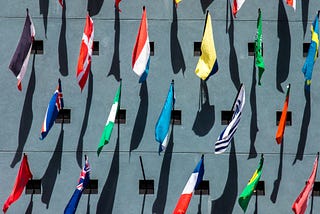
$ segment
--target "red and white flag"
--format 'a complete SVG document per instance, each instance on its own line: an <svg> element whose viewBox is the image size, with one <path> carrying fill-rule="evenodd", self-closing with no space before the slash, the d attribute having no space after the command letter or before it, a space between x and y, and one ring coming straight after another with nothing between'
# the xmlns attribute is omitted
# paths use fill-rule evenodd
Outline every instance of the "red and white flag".
<svg viewBox="0 0 320 214"><path fill-rule="evenodd" d="M115 6L120 13L121 11L121 9L119 7L119 3L122 1L120 0L115 0Z"/></svg>
<svg viewBox="0 0 320 214"><path fill-rule="evenodd" d="M82 91L87 81L88 75L90 71L91 67L91 62L93 47L94 32L94 28L93 21L89 15L87 15L86 20L84 31L80 48L80 52L78 60L77 72L76 75L78 83Z"/></svg>
<svg viewBox="0 0 320 214"><path fill-rule="evenodd" d="M286 0L286 2L289 6L293 7L294 10L296 10L296 0Z"/></svg>
<svg viewBox="0 0 320 214"><path fill-rule="evenodd" d="M237 12L238 12L245 1L246 0L233 0L232 9L233 16L236 17Z"/></svg>
<svg viewBox="0 0 320 214"><path fill-rule="evenodd" d="M61 6L62 8L63 6L63 0L59 0L59 2Z"/></svg>

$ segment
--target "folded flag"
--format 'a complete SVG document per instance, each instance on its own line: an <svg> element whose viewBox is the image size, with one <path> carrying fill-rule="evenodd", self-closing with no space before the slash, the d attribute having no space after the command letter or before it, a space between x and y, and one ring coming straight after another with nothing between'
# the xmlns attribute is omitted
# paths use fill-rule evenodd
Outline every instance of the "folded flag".
<svg viewBox="0 0 320 214"><path fill-rule="evenodd" d="M118 11L121 12L121 9L119 7L119 3L122 1L120 0L115 0L115 6Z"/></svg>
<svg viewBox="0 0 320 214"><path fill-rule="evenodd" d="M94 32L94 28L93 21L89 15L86 16L86 21L84 31L80 48L80 52L78 60L77 70L76 77L81 90L82 91L86 83L91 67L91 61L93 48Z"/></svg>
<svg viewBox="0 0 320 214"><path fill-rule="evenodd" d="M64 214L73 214L75 213L80 199L83 191L88 186L90 179L90 173L91 169L89 164L87 156L85 156L85 165L82 170L78 181L78 185L77 185L75 190L64 211Z"/></svg>
<svg viewBox="0 0 320 214"><path fill-rule="evenodd" d="M99 155L102 149L105 144L109 143L109 142L114 125L117 113L119 108L120 108L121 90L121 86L122 84L120 80L120 85L118 89L114 98L114 101L110 112L108 118L107 122L106 122L104 130L101 137L100 142L98 146L97 153L99 157Z"/></svg>
<svg viewBox="0 0 320 214"><path fill-rule="evenodd" d="M20 91L22 90L22 86L21 82L26 72L31 52L32 46L34 40L35 34L35 29L31 18L29 15L28 8L27 10L27 15L25 21L23 30L18 44L14 54L9 65L9 69L14 73L17 78L18 82L17 81L17 86Z"/></svg>
<svg viewBox="0 0 320 214"><path fill-rule="evenodd" d="M175 101L174 90L174 83L172 80L167 97L165 103L163 107L160 115L156 124L155 131L155 138L158 143L159 141L159 153L165 150L168 144L168 140L169 132L171 117L171 111L173 110Z"/></svg>
<svg viewBox="0 0 320 214"><path fill-rule="evenodd" d="M197 67L196 67L195 71L196 75L200 77L203 80L205 80L218 71L218 65L216 53L215 46L213 38L213 34L211 21L211 17L209 11L207 11L206 18L206 19L201 46L201 55L198 61Z"/></svg>
<svg viewBox="0 0 320 214"><path fill-rule="evenodd" d="M62 93L61 82L59 78L57 88L54 93L48 105L45 116L41 131L41 135L40 140L43 140L47 135L52 126L56 119L60 110L63 109L64 105L63 100L63 95Z"/></svg>
<svg viewBox="0 0 320 214"><path fill-rule="evenodd" d="M147 15L145 7L143 7L143 12L142 16L138 33L136 39L132 54L132 68L135 73L140 77L139 82L140 83L146 80L147 76L148 76L150 59L150 48L148 32Z"/></svg>
<svg viewBox="0 0 320 214"><path fill-rule="evenodd" d="M183 0L175 0L175 4L178 5L178 3L179 3Z"/></svg>
<svg viewBox="0 0 320 214"><path fill-rule="evenodd" d="M296 10L296 0L286 0L286 2L289 6L293 7L294 10Z"/></svg>
<svg viewBox="0 0 320 214"><path fill-rule="evenodd" d="M257 30L255 42L255 64L258 68L259 72L258 73L258 84L261 85L261 78L263 73L265 69L264 60L262 54L262 17L260 7L258 11Z"/></svg>
<svg viewBox="0 0 320 214"><path fill-rule="evenodd" d="M276 140L278 144L281 144L283 137L286 125L287 114L289 101L290 87L290 83L287 87L286 99L285 100L282 111L280 120L279 122L277 131L276 136Z"/></svg>
<svg viewBox="0 0 320 214"><path fill-rule="evenodd" d="M30 178L31 180L33 176L29 167L28 160L26 155L24 155L18 172L15 182L14 186L10 195L5 202L3 206L3 212L6 213L11 204L15 202L15 201L19 199L23 191L29 180Z"/></svg>
<svg viewBox="0 0 320 214"><path fill-rule="evenodd" d="M241 84L239 91L232 109L233 113L232 120L222 132L218 138L215 144L215 154L219 154L224 152L226 150L230 143L236 131L240 121L242 112L245 102L245 89L243 84Z"/></svg>
<svg viewBox="0 0 320 214"><path fill-rule="evenodd" d="M59 4L60 4L62 8L63 6L63 0L59 0Z"/></svg>
<svg viewBox="0 0 320 214"><path fill-rule="evenodd" d="M194 191L198 186L201 182L203 178L204 172L204 157L202 154L202 156L196 167L190 177L179 199L173 212L173 214L182 214L186 213L188 206L192 197Z"/></svg>
<svg viewBox="0 0 320 214"><path fill-rule="evenodd" d="M236 15L242 6L245 1L246 0L233 0L232 11L232 12L234 16L235 18L236 16Z"/></svg>

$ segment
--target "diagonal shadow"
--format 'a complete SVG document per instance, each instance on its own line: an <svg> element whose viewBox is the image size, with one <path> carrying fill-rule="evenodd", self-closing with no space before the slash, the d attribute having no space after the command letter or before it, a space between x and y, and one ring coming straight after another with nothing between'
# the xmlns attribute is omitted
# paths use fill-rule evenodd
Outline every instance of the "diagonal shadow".
<svg viewBox="0 0 320 214"><path fill-rule="evenodd" d="M308 128L310 123L311 113L311 108L310 91L304 87L305 99L306 101L303 116L300 132L300 136L297 150L295 159L293 163L293 165L295 164L297 160L303 161L303 156L307 139Z"/></svg>
<svg viewBox="0 0 320 214"><path fill-rule="evenodd" d="M90 0L89 2L88 0L87 11L88 11L90 16L92 16L97 15L100 11L104 2L104 0Z"/></svg>
<svg viewBox="0 0 320 214"><path fill-rule="evenodd" d="M308 21L308 14L309 4L309 0L301 0L302 16L303 29L304 35L303 33L304 37L305 37Z"/></svg>
<svg viewBox="0 0 320 214"><path fill-rule="evenodd" d="M36 80L35 71L35 55L33 55L32 69L27 89L23 107L21 116L19 129L18 146L14 157L11 163L10 167L14 169L15 166L21 159L24 147L26 142L32 125L33 117L32 105L34 90L35 92L35 84Z"/></svg>
<svg viewBox="0 0 320 214"><path fill-rule="evenodd" d="M200 0L200 1L202 8L204 14L205 14L207 9L213 1L214 0Z"/></svg>
<svg viewBox="0 0 320 214"><path fill-rule="evenodd" d="M43 15L43 21L45 34L45 38L47 38L47 28L48 14L49 4L49 0L39 0L39 4L40 14Z"/></svg>
<svg viewBox="0 0 320 214"><path fill-rule="evenodd" d="M256 191L255 196L255 207L254 214L258 214L258 195Z"/></svg>
<svg viewBox="0 0 320 214"><path fill-rule="evenodd" d="M60 32L58 47L58 52L59 66L59 70L62 76L68 76L68 56L67 52L66 33L66 3L67 2L63 1L62 16L62 20Z"/></svg>
<svg viewBox="0 0 320 214"><path fill-rule="evenodd" d="M82 123L82 127L81 129L79 138L78 143L76 155L77 162L79 167L82 168L82 164L83 148L83 138L86 132L88 121L91 104L92 99L93 87L93 76L91 71L89 72L88 85L88 93L86 103L85 113L84 118Z"/></svg>
<svg viewBox="0 0 320 214"><path fill-rule="evenodd" d="M51 158L47 168L41 180L42 188L43 192L41 196L41 201L46 204L46 207L48 210L51 197L56 180L58 174L60 174L63 145L63 139L64 135L63 124L61 124L61 129L57 144L54 152Z"/></svg>
<svg viewBox="0 0 320 214"><path fill-rule="evenodd" d="M215 110L214 105L210 105L209 98L208 90L206 82L200 79L200 83L199 104L199 108L192 129L196 135L201 136L205 136L212 128L214 124L215 120Z"/></svg>
<svg viewBox="0 0 320 214"><path fill-rule="evenodd" d="M171 63L174 74L180 73L179 72L181 69L182 71L183 76L186 69L186 67L183 54L180 43L178 37L178 26L177 11L176 6L174 1L172 1L173 5L173 19L171 24L170 39L170 47L171 59Z"/></svg>
<svg viewBox="0 0 320 214"><path fill-rule="evenodd" d="M238 190L238 178L237 161L235 148L234 143L234 139L232 139L230 152L229 157L229 168L228 175L225 187L223 192L219 199L212 201L211 212L211 214L218 213L228 214L232 214L233 209L237 198Z"/></svg>
<svg viewBox="0 0 320 214"><path fill-rule="evenodd" d="M200 194L198 208L197 214L202 214L201 206L202 204L202 190L200 190Z"/></svg>
<svg viewBox="0 0 320 214"><path fill-rule="evenodd" d="M88 196L87 207L86 214L90 214L90 198L91 194L89 192Z"/></svg>
<svg viewBox="0 0 320 214"><path fill-rule="evenodd" d="M282 177L283 160L283 149L284 145L283 144L285 143L281 143L280 148L280 159L278 171L278 176L276 180L274 181L274 185L273 190L270 196L270 200L274 203L276 203L277 196L278 194L281 181Z"/></svg>
<svg viewBox="0 0 320 214"><path fill-rule="evenodd" d="M147 117L148 107L148 96L147 81L143 81L141 84L139 96L140 96L140 103L132 133L131 138L130 148L129 155L130 157L132 151L138 148L139 145L143 136L145 129Z"/></svg>
<svg viewBox="0 0 320 214"><path fill-rule="evenodd" d="M280 84L287 80L289 73L290 65L291 43L291 38L289 26L288 22L288 18L286 12L283 1L279 1L278 8L278 16L277 29L277 33L279 40L279 44L277 60L277 65L276 82L277 88L280 92L284 93L283 89Z"/></svg>
<svg viewBox="0 0 320 214"><path fill-rule="evenodd" d="M33 194L31 194L31 198L29 204L25 213L26 214L32 214L33 206Z"/></svg>

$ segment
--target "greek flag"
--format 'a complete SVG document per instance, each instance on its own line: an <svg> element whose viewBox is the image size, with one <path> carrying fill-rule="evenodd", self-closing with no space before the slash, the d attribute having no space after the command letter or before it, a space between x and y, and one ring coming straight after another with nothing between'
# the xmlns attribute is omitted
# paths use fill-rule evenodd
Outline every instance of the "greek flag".
<svg viewBox="0 0 320 214"><path fill-rule="evenodd" d="M222 153L226 150L230 143L236 131L241 118L242 110L244 106L245 102L245 89L243 84L242 84L238 93L238 95L234 104L233 109L232 109L234 113L233 114L231 122L228 125L222 132L218 138L215 144L215 154L219 154Z"/></svg>

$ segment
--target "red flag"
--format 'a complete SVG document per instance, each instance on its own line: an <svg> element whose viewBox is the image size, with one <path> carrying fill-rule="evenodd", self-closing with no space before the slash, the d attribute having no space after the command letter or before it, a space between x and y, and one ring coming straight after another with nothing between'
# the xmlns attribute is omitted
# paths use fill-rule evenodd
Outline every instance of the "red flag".
<svg viewBox="0 0 320 214"><path fill-rule="evenodd" d="M119 7L119 2L120 4L121 0L115 0L115 6L118 10L120 13L121 11Z"/></svg>
<svg viewBox="0 0 320 214"><path fill-rule="evenodd" d="M304 214L308 204L308 200L312 192L316 176L316 171L317 173L319 155L318 155L314 163L312 172L304 188L299 195L295 201L292 206L292 209L295 214Z"/></svg>
<svg viewBox="0 0 320 214"><path fill-rule="evenodd" d="M287 87L287 92L285 102L282 111L281 117L279 122L277 131L276 136L276 140L278 144L281 144L283 137L285 129L287 116L288 106L289 102L290 84Z"/></svg>
<svg viewBox="0 0 320 214"><path fill-rule="evenodd" d="M63 0L59 0L59 2L61 6L62 8L63 6Z"/></svg>
<svg viewBox="0 0 320 214"><path fill-rule="evenodd" d="M25 154L24 156L20 166L19 171L16 178L14 186L10 195L6 201L3 206L3 211L5 214L11 204L18 200L22 193L29 179L31 179L33 176L30 170L28 162L27 157Z"/></svg>
<svg viewBox="0 0 320 214"><path fill-rule="evenodd" d="M86 83L91 67L91 63L93 44L94 32L94 28L93 21L89 15L87 15L86 20L84 31L80 48L80 52L78 60L77 73L76 75L78 83L82 91Z"/></svg>

